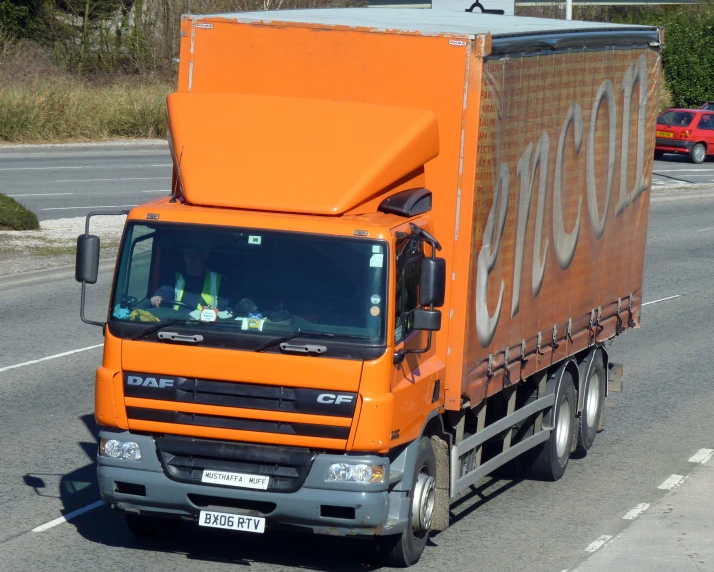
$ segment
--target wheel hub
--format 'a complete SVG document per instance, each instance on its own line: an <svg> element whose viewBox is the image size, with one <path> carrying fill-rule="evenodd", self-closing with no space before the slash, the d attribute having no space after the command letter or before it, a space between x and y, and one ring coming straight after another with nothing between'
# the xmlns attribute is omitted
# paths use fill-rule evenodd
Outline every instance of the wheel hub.
<svg viewBox="0 0 714 572"><path fill-rule="evenodd" d="M559 458L565 454L566 450L569 445L568 438L571 420L571 410L570 403L566 398L561 402L556 430L556 444L557 454Z"/></svg>
<svg viewBox="0 0 714 572"><path fill-rule="evenodd" d="M705 153L704 147L698 146L695 150L695 159L698 161L702 160L703 157Z"/></svg>
<svg viewBox="0 0 714 572"><path fill-rule="evenodd" d="M587 396L587 401L585 406L587 426L592 427L596 421L595 417L598 409L600 388L599 377L597 372L593 372L589 380Z"/></svg>
<svg viewBox="0 0 714 572"><path fill-rule="evenodd" d="M412 500L412 529L416 532L430 530L435 500L435 478L423 472L420 472L417 479Z"/></svg>

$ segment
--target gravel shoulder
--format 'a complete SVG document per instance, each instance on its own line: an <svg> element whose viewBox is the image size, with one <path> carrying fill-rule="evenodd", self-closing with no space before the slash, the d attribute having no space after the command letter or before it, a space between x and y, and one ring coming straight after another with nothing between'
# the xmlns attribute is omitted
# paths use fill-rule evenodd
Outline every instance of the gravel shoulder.
<svg viewBox="0 0 714 572"><path fill-rule="evenodd" d="M0 276L14 275L35 270L46 269L74 265L77 237L84 233L86 217L75 217L42 221L40 229L35 231L0 231ZM100 237L101 251L101 259L108 259L116 256L124 225L127 216L92 216L90 231Z"/></svg>

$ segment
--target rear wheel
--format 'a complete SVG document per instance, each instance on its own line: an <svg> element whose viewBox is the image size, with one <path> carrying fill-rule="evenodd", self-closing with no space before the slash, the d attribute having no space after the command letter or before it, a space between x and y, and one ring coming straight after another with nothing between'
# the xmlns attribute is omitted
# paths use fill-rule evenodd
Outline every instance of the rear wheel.
<svg viewBox="0 0 714 572"><path fill-rule="evenodd" d="M377 541L381 550L389 564L396 567L408 567L418 563L429 538L436 497L436 460L431 441L428 437L422 437L419 445L412 488L409 495L410 501L409 521L405 530L399 535L377 537Z"/></svg>
<svg viewBox="0 0 714 572"><path fill-rule="evenodd" d="M690 158L693 163L698 164L703 163L706 157L706 146L702 143L696 143L690 152Z"/></svg>
<svg viewBox="0 0 714 572"><path fill-rule="evenodd" d="M572 375L566 370L562 376L556 395L553 414L553 428L548 439L542 444L536 447L525 456L527 460L526 471L527 478L549 481L558 481L563 475L567 467L571 451L575 426L575 413L577 406Z"/></svg>
<svg viewBox="0 0 714 572"><path fill-rule="evenodd" d="M602 412L604 405L606 377L602 353L598 350L594 356L587 379L581 379L582 390L584 394L584 402L579 425L577 438L579 451L586 452L591 448L597 434Z"/></svg>
<svg viewBox="0 0 714 572"><path fill-rule="evenodd" d="M655 150L654 153L654 158L655 160L659 160L663 157L664 153L663 151Z"/></svg>
<svg viewBox="0 0 714 572"><path fill-rule="evenodd" d="M131 532L136 536L140 538L158 539L159 538L168 538L174 535L180 527L181 523L180 519L149 516L134 514L126 514L125 517L127 525Z"/></svg>

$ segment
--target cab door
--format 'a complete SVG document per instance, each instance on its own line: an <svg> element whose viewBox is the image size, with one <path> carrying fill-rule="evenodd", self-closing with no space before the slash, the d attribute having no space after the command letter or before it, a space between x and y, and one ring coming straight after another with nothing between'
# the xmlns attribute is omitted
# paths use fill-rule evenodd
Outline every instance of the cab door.
<svg viewBox="0 0 714 572"><path fill-rule="evenodd" d="M414 329L414 312L419 306L419 290L422 262L426 256L431 256L431 246L409 233L409 226L405 225L394 230L395 260L395 288L392 295L392 305L395 323L393 344L396 356L402 349L407 351L403 360L395 359L391 388L394 399L394 421L392 435L392 446L405 442L409 442L419 437L428 414L435 409L443 398L444 384L442 380L445 365L435 356L436 336L433 332L430 350L423 353L410 353L409 350L418 351L427 347L428 332ZM415 223L430 232L428 220L416 221Z"/></svg>

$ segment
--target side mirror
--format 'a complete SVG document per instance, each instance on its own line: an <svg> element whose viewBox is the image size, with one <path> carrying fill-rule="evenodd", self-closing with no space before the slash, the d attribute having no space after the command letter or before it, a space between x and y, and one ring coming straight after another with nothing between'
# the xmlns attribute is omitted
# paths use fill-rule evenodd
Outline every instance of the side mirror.
<svg viewBox="0 0 714 572"><path fill-rule="evenodd" d="M99 236L84 234L78 236L77 243L75 277L76 281L86 283L93 284L97 283L99 265L100 249L100 241Z"/></svg>
<svg viewBox="0 0 714 572"><path fill-rule="evenodd" d="M413 326L415 330L434 331L440 330L441 326L441 320L442 316L441 311L437 310L419 309L415 309L413 313Z"/></svg>
<svg viewBox="0 0 714 572"><path fill-rule="evenodd" d="M424 258L422 261L419 294L419 304L422 306L430 306L439 307L443 306L445 297L446 275L446 261L442 258ZM415 324L415 328L422 329L427 328L419 328Z"/></svg>

